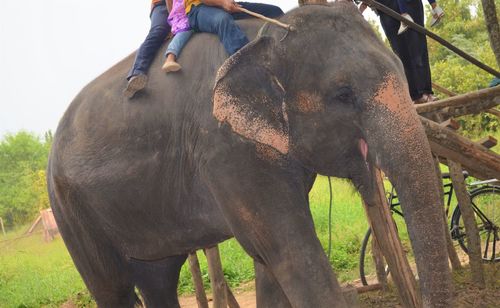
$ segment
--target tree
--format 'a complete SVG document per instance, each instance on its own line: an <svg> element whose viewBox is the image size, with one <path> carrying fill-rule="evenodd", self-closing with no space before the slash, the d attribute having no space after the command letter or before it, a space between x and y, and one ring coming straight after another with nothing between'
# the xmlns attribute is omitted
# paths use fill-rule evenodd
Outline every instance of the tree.
<svg viewBox="0 0 500 308"><path fill-rule="evenodd" d="M429 29L489 66L495 66L495 57L490 47L482 10L479 9L480 0L439 0L439 4L445 9L446 14L441 23L436 27L429 27ZM486 88L494 77L468 62L433 40L428 40L430 62L433 82L438 84L456 93L464 93ZM469 135L476 135L483 131L495 131L498 127L498 121L494 116L484 113L478 116L468 116L461 120L464 132Z"/></svg>
<svg viewBox="0 0 500 308"><path fill-rule="evenodd" d="M21 131L20 133L6 135L0 143L0 216L4 219L6 226L12 227L15 224L21 224L27 222L36 216L47 192L45 186L39 187L46 184L41 180L47 165L48 155L51 142L51 133L47 134L45 140L41 142L40 138L33 134Z"/></svg>
<svg viewBox="0 0 500 308"><path fill-rule="evenodd" d="M482 5L486 27L488 31L490 43L492 49L495 55L498 67L500 67L500 27L498 19L497 14L496 6L494 0L482 0Z"/></svg>

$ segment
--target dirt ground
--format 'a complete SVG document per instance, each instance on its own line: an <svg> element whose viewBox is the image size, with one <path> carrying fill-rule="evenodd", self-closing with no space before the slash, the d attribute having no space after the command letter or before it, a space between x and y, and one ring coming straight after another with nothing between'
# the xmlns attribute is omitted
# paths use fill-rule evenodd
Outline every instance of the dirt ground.
<svg viewBox="0 0 500 308"><path fill-rule="evenodd" d="M484 270L486 278L486 289L479 289L470 283L470 272L468 268L460 272L454 273L454 282L455 288L454 292L456 301L453 307L456 308L476 307L481 308L500 308L500 263L488 264L484 264ZM390 308L401 307L394 286L389 286L389 290L385 291L375 291L364 293L359 296L360 307ZM254 285L253 282L233 290L234 294L241 308L252 308L256 307ZM186 308L197 308L196 299L194 296L186 296L180 298L181 307ZM360 286L359 282L355 281L349 285L356 286ZM209 293L209 306L212 307L211 295Z"/></svg>

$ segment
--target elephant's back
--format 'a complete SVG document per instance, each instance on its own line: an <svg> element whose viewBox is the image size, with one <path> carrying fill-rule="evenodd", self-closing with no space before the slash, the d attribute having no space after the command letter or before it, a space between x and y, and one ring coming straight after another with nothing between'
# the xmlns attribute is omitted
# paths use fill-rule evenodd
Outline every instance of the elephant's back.
<svg viewBox="0 0 500 308"><path fill-rule="evenodd" d="M165 74L161 69L164 59L163 54L168 42L160 48L150 68L148 75L149 79L145 90L138 92L133 99L126 99L122 93L127 84L126 77L134 61L135 53L122 60L87 85L78 95L70 105L60 122L55 137L51 158L56 166L64 164L66 176L74 172L77 177L81 178L82 168L97 170L109 160L117 161L123 156L157 160L164 155L174 159L178 155L185 156L184 147L190 143L189 138L197 139L200 131L206 132L218 126L211 114L212 108L211 97L216 72L228 56L216 35L201 33L195 33L187 44L178 60L183 69L175 73ZM253 19L238 22L250 39L255 37L263 22ZM81 165L82 159L87 164Z"/></svg>

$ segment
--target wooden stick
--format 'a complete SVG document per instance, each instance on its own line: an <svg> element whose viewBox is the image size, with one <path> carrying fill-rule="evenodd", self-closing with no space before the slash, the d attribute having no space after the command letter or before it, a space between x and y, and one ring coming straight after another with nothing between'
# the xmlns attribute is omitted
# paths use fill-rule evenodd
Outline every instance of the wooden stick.
<svg viewBox="0 0 500 308"><path fill-rule="evenodd" d="M205 252L207 259L209 274L210 279L212 288L213 298L213 308L228 308L227 289L226 282L223 273L218 246L216 246L209 248L205 249Z"/></svg>
<svg viewBox="0 0 500 308"><path fill-rule="evenodd" d="M240 7L239 10L244 13L248 14L255 17L274 24L284 28L288 30L293 31L293 26L286 24L274 19L266 17L266 16L250 11L242 7Z"/></svg>
<svg viewBox="0 0 500 308"><path fill-rule="evenodd" d="M380 170L376 169L375 173L374 184L377 190L376 199L369 201L375 204L368 204L366 199L362 201L373 233L382 251L389 266L391 273L399 294L403 307L422 307L421 298L417 290L417 283L410 267L400 240L388 206Z"/></svg>
<svg viewBox="0 0 500 308"><path fill-rule="evenodd" d="M3 234L5 237L6 234L3 222L3 220L0 216L0 223Z"/></svg>
<svg viewBox="0 0 500 308"><path fill-rule="evenodd" d="M464 224L467 241L467 247L472 276L472 280L475 285L480 288L485 288L485 283L484 272L482 263L481 248L481 241L476 223L475 215L472 206L470 196L467 191L462 170L462 166L458 163L448 159L448 164L450 171L450 175L453 185Z"/></svg>
<svg viewBox="0 0 500 308"><path fill-rule="evenodd" d="M444 191L442 185L438 185L440 196L441 203L440 204L440 209L442 213L443 221L443 225L445 232L446 248L447 246L448 255L453 271L462 269L461 263L459 259L452 240L449 230L448 226L448 222L443 202L444 198ZM440 184L442 181L442 175L439 164L439 159L437 156L433 156L434 161L435 165L436 175Z"/></svg>
<svg viewBox="0 0 500 308"><path fill-rule="evenodd" d="M494 115L500 118L500 111L496 109L491 108L491 109L486 110L486 112Z"/></svg>
<svg viewBox="0 0 500 308"><path fill-rule="evenodd" d="M450 97L454 96L458 95L457 94L437 84L433 82L432 83L432 87L442 93L445 94Z"/></svg>
<svg viewBox="0 0 500 308"><path fill-rule="evenodd" d="M449 159L461 164L471 175L479 179L489 179L496 178L500 179L500 155L462 136L447 128L443 128L436 123L420 116L420 119L426 132L432 151L435 155Z"/></svg>
<svg viewBox="0 0 500 308"><path fill-rule="evenodd" d="M489 88L447 98L433 102L415 105L417 113L424 114L439 111L443 112L445 107L449 109L446 113L451 113L460 115L467 114L461 111L463 109L475 109L472 111L479 112L485 110L500 104L500 87L495 87L493 88ZM452 109L458 109L454 113ZM480 106L484 108L479 108Z"/></svg>
<svg viewBox="0 0 500 308"><path fill-rule="evenodd" d="M194 252L189 254L188 259L189 263L189 267L192 275L193 281L195 287L196 297L197 303L199 308L209 308L208 302L204 288L202 280L201 272L199 263L196 252Z"/></svg>

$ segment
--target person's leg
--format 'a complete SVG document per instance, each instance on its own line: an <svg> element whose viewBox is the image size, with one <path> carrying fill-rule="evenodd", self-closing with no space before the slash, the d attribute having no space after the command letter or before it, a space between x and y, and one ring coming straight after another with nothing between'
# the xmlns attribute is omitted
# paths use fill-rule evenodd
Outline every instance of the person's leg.
<svg viewBox="0 0 500 308"><path fill-rule="evenodd" d="M222 9L201 4L192 8L188 16L191 28L197 31L217 34L225 49L229 55L233 54L249 42L249 41L245 34L235 22L233 16Z"/></svg>
<svg viewBox="0 0 500 308"><path fill-rule="evenodd" d="M407 9L408 11L406 4L406 0L397 0L398 6L400 11L400 15L401 14L407 13Z"/></svg>
<svg viewBox="0 0 500 308"><path fill-rule="evenodd" d="M285 13L277 6L266 4L261 3L243 2L238 2L239 5L248 10L265 16L271 18L276 18L281 16ZM232 15L235 20L253 17L245 13L232 13Z"/></svg>
<svg viewBox="0 0 500 308"><path fill-rule="evenodd" d="M164 71L168 72L177 71L181 69L181 65L176 62L176 60L179 56L183 48L193 34L192 30L184 31L176 34L171 41L168 46L165 54L166 60L162 68Z"/></svg>
<svg viewBox="0 0 500 308"><path fill-rule="evenodd" d="M156 53L170 31L170 27L167 22L168 11L165 5L159 5L154 8L151 14L151 26L148 34L144 42L142 43L137 52L134 64L127 77L128 81L132 77L141 74L146 74L153 60Z"/></svg>
<svg viewBox="0 0 500 308"><path fill-rule="evenodd" d="M182 50L187 43L191 36L192 36L193 32L192 30L188 30L186 31L178 32L173 38L170 42L167 48L165 55L166 57L168 54L172 54L177 58L178 58Z"/></svg>
<svg viewBox="0 0 500 308"><path fill-rule="evenodd" d="M411 63L409 75L412 75L417 93L415 99L412 95L413 100L420 98L424 95L433 94L432 88L430 68L427 45L426 36L415 31L410 31L406 34L407 44ZM424 26L424 11L421 1L414 1L407 4L409 12L414 18L415 23Z"/></svg>
<svg viewBox="0 0 500 308"><path fill-rule="evenodd" d="M383 13L380 13L379 17L383 29L390 43L392 51L401 59L404 68L409 88L410 95L413 101L414 100L420 97L415 82L411 63L412 63L408 47L406 35L399 35L397 34L400 23L399 21ZM399 8L396 0L380 0L379 2L397 12L398 12Z"/></svg>

